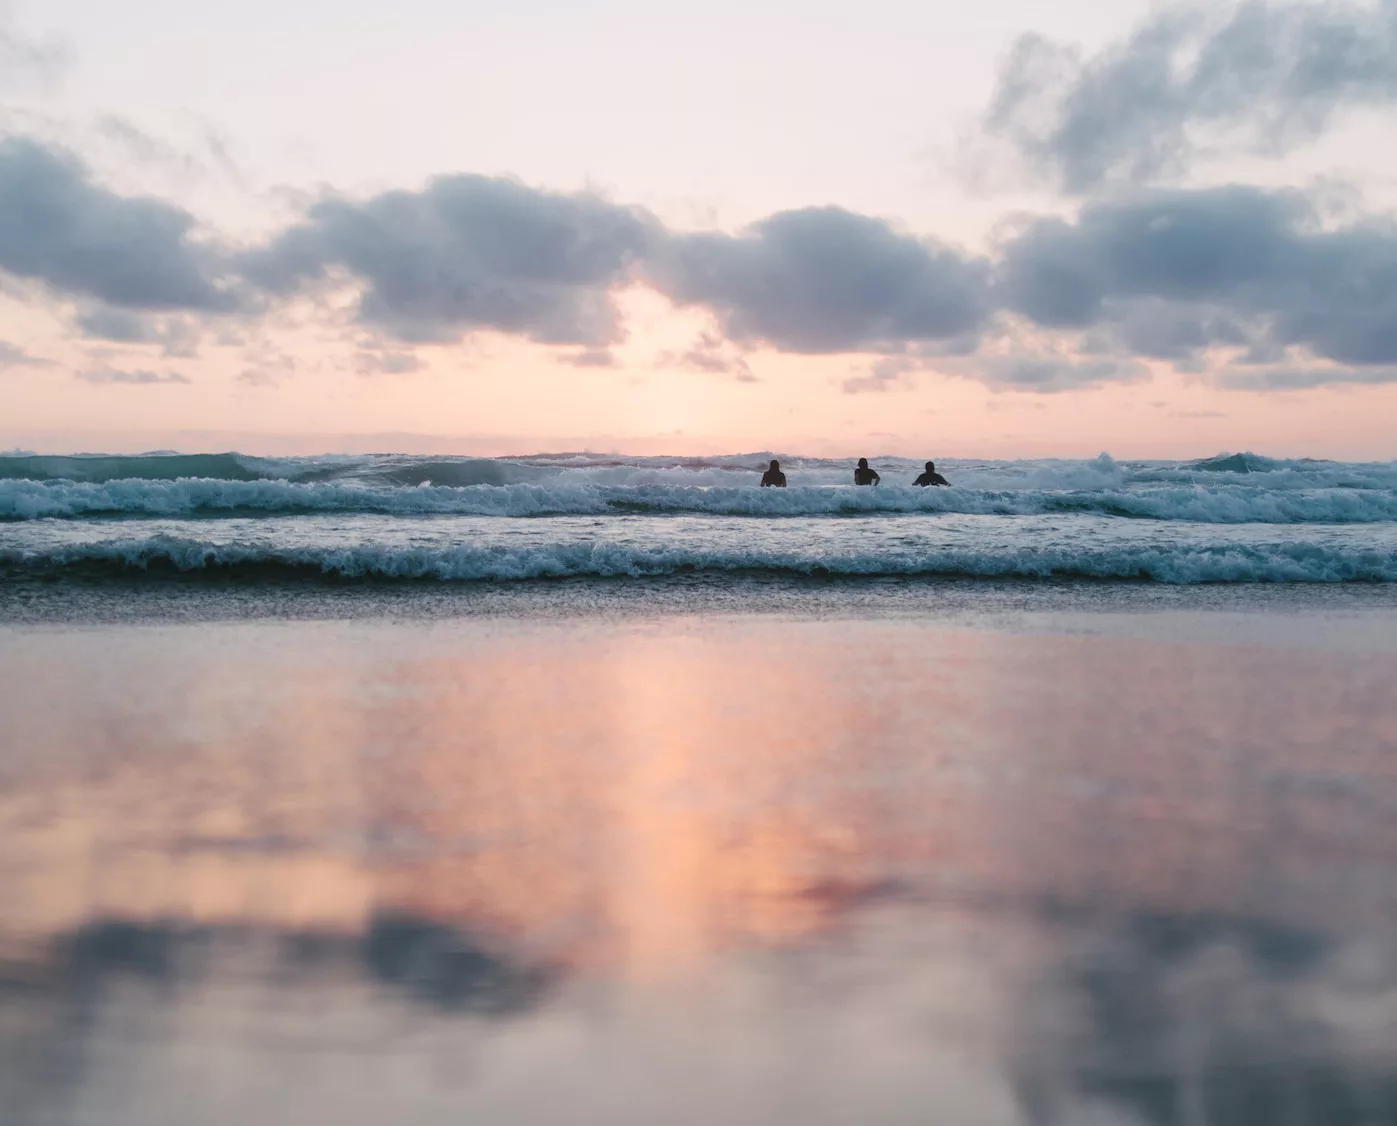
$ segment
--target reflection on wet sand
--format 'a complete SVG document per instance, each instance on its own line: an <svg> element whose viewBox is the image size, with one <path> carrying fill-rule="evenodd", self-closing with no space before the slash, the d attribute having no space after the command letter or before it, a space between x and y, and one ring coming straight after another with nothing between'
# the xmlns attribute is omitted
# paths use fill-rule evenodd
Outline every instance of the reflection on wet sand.
<svg viewBox="0 0 1397 1126"><path fill-rule="evenodd" d="M1394 656L954 632L912 622L667 621L661 624L276 625L13 633L0 657L0 881L0 1030L6 1122L174 1122L196 1105L203 1121L432 1121L646 1121L1355 1123L1397 1121L1397 759Z"/></svg>

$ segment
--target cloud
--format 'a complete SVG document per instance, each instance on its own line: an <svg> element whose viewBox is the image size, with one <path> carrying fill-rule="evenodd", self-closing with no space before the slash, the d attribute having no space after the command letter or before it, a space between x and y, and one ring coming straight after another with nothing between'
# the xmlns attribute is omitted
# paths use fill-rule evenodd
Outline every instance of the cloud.
<svg viewBox="0 0 1397 1126"><path fill-rule="evenodd" d="M1290 264L1282 260L1294 220L1307 214L1304 198L1245 188L1151 193L1125 202L1101 202L1085 205L1075 223L1056 218L1038 219L1006 246L1000 277L1002 295L1008 306L1041 324L1056 327L1082 327L1102 320L1107 298L1158 298L1169 301L1227 298Z"/></svg>
<svg viewBox="0 0 1397 1126"><path fill-rule="evenodd" d="M0 370L11 367L24 366L52 366L52 361L31 355L23 349L6 341L0 340Z"/></svg>
<svg viewBox="0 0 1397 1126"><path fill-rule="evenodd" d="M75 322L83 337L130 344L160 344L164 356L172 358L192 358L196 356L200 335L196 326L182 316L154 317L108 306L93 306L80 311Z"/></svg>
<svg viewBox="0 0 1397 1126"><path fill-rule="evenodd" d="M1255 344L1245 325L1225 310L1185 302L1175 303L1155 298L1111 302L1109 306L1115 337L1128 353L1140 356L1171 361L1179 368L1194 365L1207 350L1216 346L1247 346Z"/></svg>
<svg viewBox="0 0 1397 1126"><path fill-rule="evenodd" d="M407 374L416 372L422 369L422 362L414 353L398 351L361 350L356 358L356 370L362 375L389 374Z"/></svg>
<svg viewBox="0 0 1397 1126"><path fill-rule="evenodd" d="M563 353L557 356L559 362L572 366L582 368L614 369L619 366L616 357L610 350L602 348L591 348L571 353Z"/></svg>
<svg viewBox="0 0 1397 1126"><path fill-rule="evenodd" d="M657 288L681 305L704 305L715 313L730 340L807 354L896 350L907 342L941 340L975 330L988 314L989 264L936 243L899 232L884 221L832 207L776 213L735 236L722 233L672 234L647 270Z"/></svg>
<svg viewBox="0 0 1397 1126"><path fill-rule="evenodd" d="M274 387L297 372L297 363L292 356L264 344L259 346L247 347L242 354L243 361L250 365L237 376L238 381L254 387Z"/></svg>
<svg viewBox="0 0 1397 1126"><path fill-rule="evenodd" d="M1142 363L1126 358L1082 358L1066 354L1046 353L1003 354L976 357L971 374L996 389L1051 393L1095 387L1108 383L1137 382L1148 377L1148 370Z"/></svg>
<svg viewBox="0 0 1397 1126"><path fill-rule="evenodd" d="M364 287L357 320L403 342L452 341L473 330L490 329L546 343L602 347L621 338L621 324L610 291L626 280L651 241L656 225L644 211L615 205L591 194L563 194L534 189L514 180L462 174L438 178L420 191L390 191L360 202L332 196L313 205L306 218L242 261L250 279L275 294L290 294L341 270Z"/></svg>
<svg viewBox="0 0 1397 1126"><path fill-rule="evenodd" d="M167 358L193 356L212 315L238 311L244 329L275 302L339 285L359 288L356 320L369 329L375 346L356 360L360 372L404 373L418 364L406 345L496 331L558 347L557 361L579 367L615 366L610 346L623 336L614 294L623 286L646 282L681 306L702 308L718 326L684 349L658 355L658 364L754 380L745 352L761 346L799 354L862 354L874 366L843 381L846 393L886 390L917 368L933 367L1000 387L1048 391L1142 378L1142 359L1166 360L1182 371L1215 372L1225 386L1255 388L1387 381L1384 372L1397 366L1397 225L1359 216L1338 222L1312 193L1243 187L1133 191L1086 201L1074 217L1023 217L989 257L970 255L882 220L833 207L778 212L737 233L671 231L646 212L584 193L561 194L479 175L440 177L419 191L391 191L360 201L328 196L259 247L231 257L195 239L192 216L154 198L119 196L95 183L80 163L31 140L0 140L0 272L37 281L77 304L76 327L86 338L160 347ZM242 377L253 383L276 378L253 361Z"/></svg>
<svg viewBox="0 0 1397 1126"><path fill-rule="evenodd" d="M1120 355L1090 355L1052 341L1043 341L1010 327L998 333L995 341L973 354L946 353L938 349L920 349L909 355L885 357L876 360L865 373L842 381L845 394L878 393L912 385L910 378L919 372L934 371L980 382L995 390L1049 394L1116 383L1137 382L1149 378L1149 369L1133 357Z"/></svg>
<svg viewBox="0 0 1397 1126"><path fill-rule="evenodd" d="M0 269L18 277L37 280L59 293L91 297L123 309L219 311L231 308L231 299L213 281L216 262L213 252L190 239L194 218L180 208L152 198L120 196L93 182L83 164L28 138L0 139Z"/></svg>
<svg viewBox="0 0 1397 1126"><path fill-rule="evenodd" d="M864 375L847 377L840 386L845 394L876 393L885 392L903 383L907 376L923 368L924 362L910 357L897 356L881 358L873 363Z"/></svg>
<svg viewBox="0 0 1397 1126"><path fill-rule="evenodd" d="M191 153L182 151L169 143L146 132L127 119L116 114L108 114L101 117L96 125L97 133L120 148L128 157L141 164L164 166L181 173L190 174L201 171L200 163Z"/></svg>
<svg viewBox="0 0 1397 1126"><path fill-rule="evenodd" d="M1353 385L1375 385L1397 383L1397 366L1388 367L1360 368L1333 366L1293 367L1279 366L1275 367L1231 367L1224 370L1215 378L1217 385L1226 389L1260 391L1303 390L1326 386Z"/></svg>
<svg viewBox="0 0 1397 1126"><path fill-rule="evenodd" d="M100 306L80 312L76 318L76 325L84 337L91 339L100 339L124 343L145 343L155 339L154 327L148 318L124 309L118 309L107 306Z"/></svg>
<svg viewBox="0 0 1397 1126"><path fill-rule="evenodd" d="M732 375L738 382L751 383L758 382L744 356L733 352L723 338L711 332L703 332L686 350L661 352L656 358L656 365L706 373Z"/></svg>
<svg viewBox="0 0 1397 1126"><path fill-rule="evenodd" d="M178 372L158 373L147 370L123 370L108 368L77 372L77 378L94 383L147 384L190 384L190 380Z"/></svg>
<svg viewBox="0 0 1397 1126"><path fill-rule="evenodd" d="M1315 4L1244 3L1222 9L1166 9L1149 17L1126 39L1087 57L1077 49L1031 34L1019 38L1002 70L982 128L1009 141L1033 170L1072 193L1088 192L1108 181L1140 183L1183 172L1211 129L1254 152L1280 155L1320 135L1341 107L1387 105L1397 101L1397 0L1381 0L1375 5L1335 2Z"/></svg>
<svg viewBox="0 0 1397 1126"><path fill-rule="evenodd" d="M1309 199L1299 193L1228 187L1193 191L1150 192L1125 200L1086 204L1074 223L1054 218L1038 220L1005 246L998 287L1005 306L1041 325L1057 328L1107 327L1126 349L1146 355L1173 356L1218 344L1250 344L1261 358L1298 347L1335 363L1358 366L1397 363L1397 229L1369 221L1330 231L1320 227Z"/></svg>
<svg viewBox="0 0 1397 1126"><path fill-rule="evenodd" d="M281 378L275 373L262 368L253 367L244 369L236 378L240 382L252 387L271 387L279 385Z"/></svg>
<svg viewBox="0 0 1397 1126"><path fill-rule="evenodd" d="M68 65L70 53L67 44L58 39L35 40L22 35L13 28L7 6L0 8L0 89L35 81L42 83L52 80Z"/></svg>
<svg viewBox="0 0 1397 1126"><path fill-rule="evenodd" d="M1308 927L1261 917L1200 912L1187 914L1128 908L1106 924L1075 922L1045 927L1045 938L1054 944L1051 990L1025 995L1019 1003L1041 1022L1055 1014L1069 1048L1051 1068L1031 1053L1020 1052L1016 1086L1028 1122L1139 1124L1188 1120L1176 1110L1186 1104L1197 1122L1274 1122L1300 1107L1299 1121L1352 1125L1364 1121L1366 1092L1397 1090L1397 1060L1392 1049L1397 1023L1397 953L1389 942L1331 927ZM1062 1112L1073 1104L1094 1106L1096 1113ZM1184 1075L1176 1060L1186 1052L1192 1072Z"/></svg>

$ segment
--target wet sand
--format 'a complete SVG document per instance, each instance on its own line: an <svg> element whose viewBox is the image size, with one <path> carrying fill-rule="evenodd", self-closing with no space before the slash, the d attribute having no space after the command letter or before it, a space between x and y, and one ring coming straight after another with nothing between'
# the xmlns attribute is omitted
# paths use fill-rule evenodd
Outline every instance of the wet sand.
<svg viewBox="0 0 1397 1126"><path fill-rule="evenodd" d="M1298 612L1258 602L1249 610L1074 613L1008 604L998 614L843 613L360 616L354 620L94 622L48 614L0 630L0 1122L9 1124L338 1123L1380 1123L1397 1119L1397 616L1364 602Z"/></svg>

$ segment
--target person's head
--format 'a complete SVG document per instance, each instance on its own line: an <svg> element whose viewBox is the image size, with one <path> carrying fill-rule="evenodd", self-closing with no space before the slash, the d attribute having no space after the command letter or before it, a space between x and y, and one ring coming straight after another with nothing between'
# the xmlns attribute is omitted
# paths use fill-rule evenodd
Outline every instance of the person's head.
<svg viewBox="0 0 1397 1126"><path fill-rule="evenodd" d="M858 461L858 469L868 469L868 462L867 458L860 458Z"/></svg>
<svg viewBox="0 0 1397 1126"><path fill-rule="evenodd" d="M774 472L779 471L779 461L775 459L771 459L769 466L769 471Z"/></svg>
<svg viewBox="0 0 1397 1126"><path fill-rule="evenodd" d="M932 473L935 472L935 466L933 461L929 461L925 463L925 468L928 473Z"/></svg>

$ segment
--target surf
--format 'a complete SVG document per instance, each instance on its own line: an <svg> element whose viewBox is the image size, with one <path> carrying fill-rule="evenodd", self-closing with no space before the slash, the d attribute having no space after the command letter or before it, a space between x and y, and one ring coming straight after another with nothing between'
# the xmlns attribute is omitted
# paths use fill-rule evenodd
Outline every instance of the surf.
<svg viewBox="0 0 1397 1126"><path fill-rule="evenodd" d="M562 515L699 515L765 517L875 517L881 514L964 514L993 515L1093 514L1128 519L1226 524L1379 523L1397 521L1397 490L1345 488L1269 489L1240 484L1146 483L1110 488L977 488L966 485L926 490L892 484L873 489L834 485L759 490L751 485L697 485L674 483L607 484L561 474L530 483L397 485L358 480L312 482L277 479L230 479L0 480L0 521L75 520L114 517L207 518L242 516L274 517L315 513L371 513L410 518L442 515L532 518Z"/></svg>
<svg viewBox="0 0 1397 1126"><path fill-rule="evenodd" d="M459 582L509 582L569 578L604 579L702 573L760 573L839 578L933 577L1140 581L1187 585L1209 583L1385 583L1397 581L1397 553L1361 547L1288 542L1169 545L1007 545L996 548L919 547L897 552L847 550L833 545L792 551L772 545L660 545L609 541L506 544L443 543L416 545L365 543L280 545L268 542L223 542L161 534L27 549L0 548L0 576L56 579L98 576L275 579L299 576L353 581L388 580Z"/></svg>

